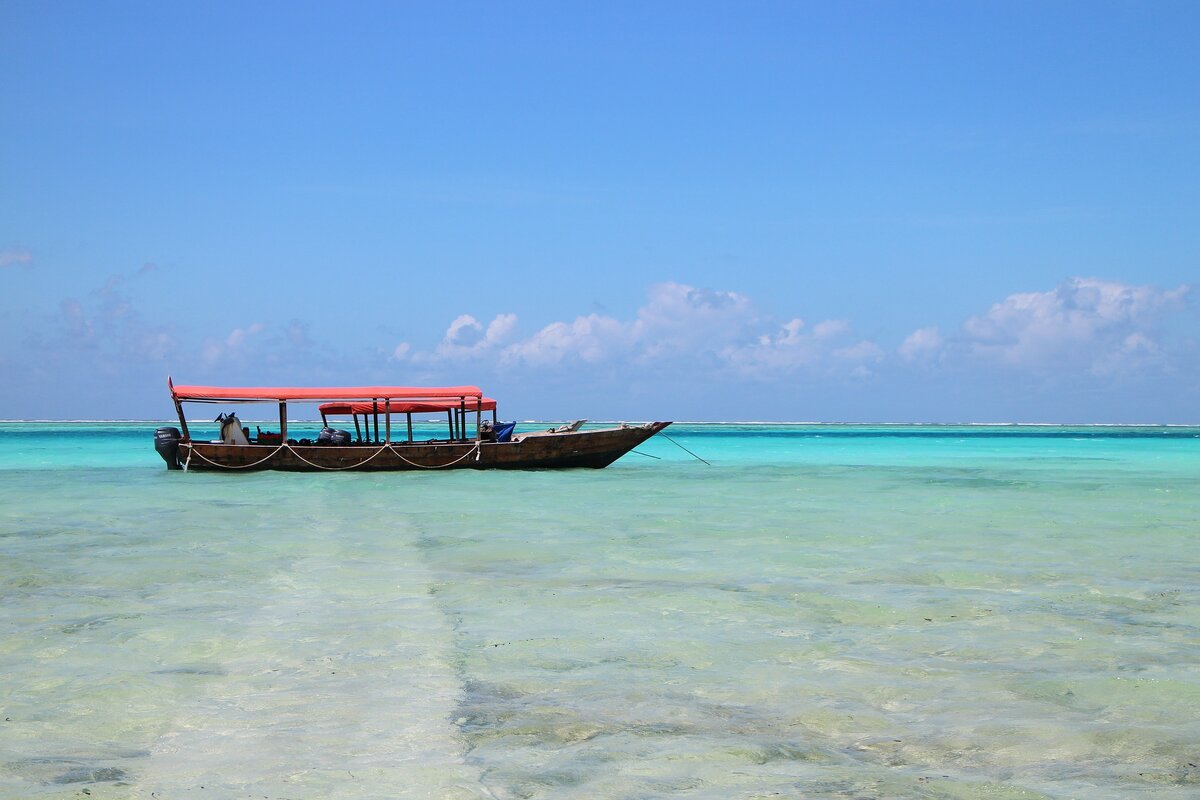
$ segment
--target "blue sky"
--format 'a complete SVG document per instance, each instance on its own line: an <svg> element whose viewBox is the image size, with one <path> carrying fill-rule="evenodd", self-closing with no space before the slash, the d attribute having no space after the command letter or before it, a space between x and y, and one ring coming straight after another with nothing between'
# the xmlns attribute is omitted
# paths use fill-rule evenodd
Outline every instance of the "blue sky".
<svg viewBox="0 0 1200 800"><path fill-rule="evenodd" d="M477 383L501 400L506 417L926 421L1200 422L1200 320L1195 287L1200 246L1200 7L1193 3L777 3L270 4L0 3L0 286L0 418L149 418L170 416L164 381L242 385Z"/></svg>

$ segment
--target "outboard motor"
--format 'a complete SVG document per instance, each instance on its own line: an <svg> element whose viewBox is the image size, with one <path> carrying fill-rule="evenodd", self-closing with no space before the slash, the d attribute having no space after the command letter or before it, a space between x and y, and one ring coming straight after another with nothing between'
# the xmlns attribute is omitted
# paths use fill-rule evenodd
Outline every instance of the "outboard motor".
<svg viewBox="0 0 1200 800"><path fill-rule="evenodd" d="M178 470L182 468L178 459L178 451L181 434L178 428L172 427L161 427L155 430L155 449L164 460L169 470Z"/></svg>
<svg viewBox="0 0 1200 800"><path fill-rule="evenodd" d="M325 427L319 432L316 442L321 445L347 445L351 443L351 436L348 431L329 428Z"/></svg>

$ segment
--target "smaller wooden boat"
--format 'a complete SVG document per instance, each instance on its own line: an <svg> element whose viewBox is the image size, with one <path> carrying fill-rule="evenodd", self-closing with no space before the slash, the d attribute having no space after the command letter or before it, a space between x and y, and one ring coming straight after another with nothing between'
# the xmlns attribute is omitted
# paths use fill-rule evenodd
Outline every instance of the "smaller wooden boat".
<svg viewBox="0 0 1200 800"><path fill-rule="evenodd" d="M176 386L169 377L168 385L181 427L160 427L155 433L155 447L170 469L201 470L372 471L458 469L539 469L581 467L604 468L672 423L661 422L582 429L583 420L546 430L516 433L514 423L502 423L497 419L496 402L474 386L434 387L242 387ZM226 404L267 403L278 405L279 431L249 430L235 413L220 413L220 438L208 442L192 439L184 413L184 403ZM288 437L287 402L317 402L323 425L316 439ZM414 439L413 413L446 415L445 438ZM330 417L351 417L355 432L331 427Z"/></svg>

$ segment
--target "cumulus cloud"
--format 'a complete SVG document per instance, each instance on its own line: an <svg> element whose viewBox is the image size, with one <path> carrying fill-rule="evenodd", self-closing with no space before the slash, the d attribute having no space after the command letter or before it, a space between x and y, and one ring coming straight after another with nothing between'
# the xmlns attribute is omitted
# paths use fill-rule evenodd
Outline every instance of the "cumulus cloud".
<svg viewBox="0 0 1200 800"><path fill-rule="evenodd" d="M505 348L501 356L504 363L511 365L525 364L541 366L574 361L590 364L619 360L643 366L658 365L683 358L717 358L729 343L751 338L758 315L748 297L734 292L700 289L683 284L669 282L651 286L647 301L632 320L624 321L597 313L549 324L527 339L516 342Z"/></svg>
<svg viewBox="0 0 1200 800"><path fill-rule="evenodd" d="M501 354L501 361L506 364L526 364L537 366L556 364L567 360L576 359L585 363L596 363L628 351L634 337L630 325L609 317L596 314L591 314L569 322L556 322L546 326L528 339L514 343L505 348Z"/></svg>
<svg viewBox="0 0 1200 800"><path fill-rule="evenodd" d="M630 330L631 337L640 345L642 359L650 361L678 355L717 351L729 343L753 337L759 316L750 299L740 293L697 288L668 281L651 287L647 303L640 308Z"/></svg>
<svg viewBox="0 0 1200 800"><path fill-rule="evenodd" d="M469 313L453 319L441 343L430 353L411 353L407 346L394 356L429 364L446 363L487 354L505 368L602 365L653 372L666 368L742 375L811 368L859 375L884 359L884 350L875 343L854 338L849 324L840 320L825 320L808 329L798 317L772 329L772 324L745 294L705 289L669 281L650 287L646 301L629 320L595 312L548 324L524 338L516 336L516 316L500 315L486 328Z"/></svg>
<svg viewBox="0 0 1200 800"><path fill-rule="evenodd" d="M744 330L754 314L749 298L736 293L707 290L676 283L662 283L650 288L648 301L638 311L634 320L624 321L597 312L569 321L558 321L545 326L531 337L510 344L501 352L501 361L507 365L526 365L542 366L574 361L591 364L617 360L644 365L672 360L681 356L713 353L731 339L744 335Z"/></svg>
<svg viewBox="0 0 1200 800"><path fill-rule="evenodd" d="M472 347L482 338L483 327L472 315L463 314L452 321L443 338L443 345L450 347Z"/></svg>
<svg viewBox="0 0 1200 800"><path fill-rule="evenodd" d="M485 336L485 341L492 343L501 343L516 327L517 318L515 314L500 314L492 320L487 329Z"/></svg>
<svg viewBox="0 0 1200 800"><path fill-rule="evenodd" d="M827 320L817 324L813 328L813 334L816 339L827 340L835 338L849 331L850 327L848 323L842 320Z"/></svg>
<svg viewBox="0 0 1200 800"><path fill-rule="evenodd" d="M235 328L226 338L225 343L226 347L233 349L242 347L248 338L262 332L267 326L263 323L256 322L244 328Z"/></svg>
<svg viewBox="0 0 1200 800"><path fill-rule="evenodd" d="M412 340L387 345L365 358L338 342L314 340L305 321L260 320L211 331L181 347L171 326L143 321L132 287L155 271L145 267L110 277L94 289L64 300L26 340L29 366L63 373L62 366L91 366L104 375L127 374L135 362L149 374L166 364L184 364L219 381L294 379L299 365L310 381L338 383L368 374L388 383L399 369L406 381L435 383L468 379L521 385L570 377L572 386L583 376L601 386L635 393L674 392L681 386L728 386L733 393L753 385L756 392L788 392L801 385L852 387L864 377L888 386L921 385L940 374L955 382L993 386L996 364L1011 368L1002 381L1020 391L1082 379L1104 388L1124 376L1148 377L1153 372L1187 374L1181 366L1195 354L1169 318L1185 305L1190 287L1169 289L1076 277L1051 290L1013 293L953 327L923 326L884 346L858 333L849 319L802 318L794 313L776 317L739 292L699 288L672 281L651 286L639 308L619 315L594 306L591 313L570 316L522 331L514 313L450 315L442 336L424 346Z"/></svg>
<svg viewBox="0 0 1200 800"><path fill-rule="evenodd" d="M1085 364L1094 372L1109 370L1118 358L1128 364L1139 357L1158 353L1153 330L1164 315L1180 308L1189 289L1186 285L1167 290L1152 286L1137 286L1111 281L1075 277L1050 291L1013 294L991 307L986 313L971 317L962 325L965 343L972 355L1019 367L1036 368L1070 360Z"/></svg>
<svg viewBox="0 0 1200 800"><path fill-rule="evenodd" d="M883 349L876 343L868 340L855 340L850 325L843 320L828 320L820 322L808 328L802 319L794 318L772 333L760 335L752 344L728 346L723 353L728 363L744 375L770 377L782 372L805 370L862 377L870 374L872 366L882 361L885 356Z"/></svg>
<svg viewBox="0 0 1200 800"><path fill-rule="evenodd" d="M517 319L515 314L503 313L498 315L485 327L480 321L470 314L459 315L450 323L441 341L432 353L412 353L411 357L415 361L429 363L440 362L463 361L494 353L509 340L516 327ZM402 343L393 351L393 358L401 359L410 354L408 343Z"/></svg>
<svg viewBox="0 0 1200 800"><path fill-rule="evenodd" d="M937 326L920 327L886 350L881 343L857 334L849 320L827 319L810 323L798 316L775 320L745 295L669 282L650 286L645 302L627 318L598 311L549 323L522 336L514 314L499 314L487 324L467 312L452 318L439 344L424 351L406 341L396 345L390 356L436 375L443 368L471 363L473 368L498 368L510 374L536 368L543 377L584 367L593 375L622 376L622 380L654 381L666 375L769 382L802 375L822 379L849 379L893 375L916 368L959 370L1002 363L1027 372L1068 371L1107 375L1169 362L1169 348L1161 341L1158 322L1183 304L1187 286L1169 290L1075 277L1051 291L1014 294L966 320L958 331L946 334Z"/></svg>
<svg viewBox="0 0 1200 800"><path fill-rule="evenodd" d="M941 350L943 346L943 341L937 326L923 327L913 332L903 341L898 350L902 359L908 362L926 360L936 356Z"/></svg>
<svg viewBox="0 0 1200 800"><path fill-rule="evenodd" d="M201 359L207 366L212 366L229 359L237 359L244 356L252 339L267 329L266 324L259 322L255 322L243 327L235 328L221 339L209 338L202 346L200 354Z"/></svg>
<svg viewBox="0 0 1200 800"><path fill-rule="evenodd" d="M33 263L33 255L31 251L23 247L16 246L0 250L0 268L12 266L28 265Z"/></svg>

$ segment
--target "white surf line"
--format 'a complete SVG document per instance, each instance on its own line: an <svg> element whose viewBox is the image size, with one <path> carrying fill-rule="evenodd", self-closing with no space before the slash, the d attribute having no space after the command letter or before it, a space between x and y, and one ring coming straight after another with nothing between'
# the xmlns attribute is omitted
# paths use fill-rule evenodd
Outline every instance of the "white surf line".
<svg viewBox="0 0 1200 800"><path fill-rule="evenodd" d="M491 798L476 768L466 762L463 742L452 720L464 691L453 665L453 631L429 592L433 579L414 546L389 545L384 563L359 557L348 563L343 553L307 558L271 578L264 605L244 620L222 621L225 653L216 655L227 675L205 681L207 688L177 712L171 728L159 738L139 780L142 796L166 799L182 797L349 798Z"/></svg>

